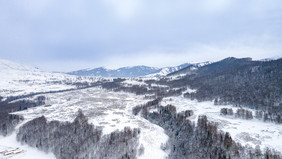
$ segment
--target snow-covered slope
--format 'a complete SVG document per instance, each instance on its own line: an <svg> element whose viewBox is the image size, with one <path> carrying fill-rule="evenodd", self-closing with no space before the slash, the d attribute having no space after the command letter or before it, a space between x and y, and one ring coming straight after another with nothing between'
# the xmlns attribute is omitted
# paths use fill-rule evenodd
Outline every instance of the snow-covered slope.
<svg viewBox="0 0 282 159"><path fill-rule="evenodd" d="M180 71L183 69L187 68L188 67L192 67L190 68L196 69L200 67L202 67L206 65L211 64L211 62L207 61L209 62L195 63L186 63L178 66L172 67L168 67L162 68L159 72L152 74L146 75L146 77L161 77L166 76L172 73Z"/></svg>
<svg viewBox="0 0 282 159"><path fill-rule="evenodd" d="M71 84L79 81L84 82L82 81L88 82L97 80L94 78L73 76L65 74L45 72L33 67L20 64L5 60L0 60L0 78L1 76L0 85L0 96L4 97L11 96L15 96L28 94L38 92L42 92L62 90L68 89L75 88L75 86Z"/></svg>
<svg viewBox="0 0 282 159"><path fill-rule="evenodd" d="M34 67L21 64L6 60L0 59L0 70L11 70L26 71L39 71L39 69L38 68L34 68Z"/></svg>
<svg viewBox="0 0 282 159"><path fill-rule="evenodd" d="M191 65L190 63L186 63L184 64L172 67L166 67L161 69L157 72L152 74L146 75L146 77L155 77L166 76L166 75L171 73L182 69Z"/></svg>

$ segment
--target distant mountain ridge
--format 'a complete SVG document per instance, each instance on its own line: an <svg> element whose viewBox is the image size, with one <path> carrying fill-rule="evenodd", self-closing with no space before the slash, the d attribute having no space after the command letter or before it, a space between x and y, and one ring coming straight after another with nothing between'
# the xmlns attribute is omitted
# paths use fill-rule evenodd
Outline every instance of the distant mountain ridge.
<svg viewBox="0 0 282 159"><path fill-rule="evenodd" d="M131 67L124 67L116 69L109 69L102 67L100 67L92 69L85 69L71 72L67 73L73 75L86 76L91 76L110 77L133 77L146 76L144 75L155 73L159 71L160 70L159 68L144 66L135 66Z"/></svg>
<svg viewBox="0 0 282 159"><path fill-rule="evenodd" d="M86 76L90 76L109 77L141 77L145 76L148 77L156 77L165 76L173 72L175 72L190 66L200 67L210 63L212 62L204 62L202 63L195 63L197 64L186 63L176 66L172 67L168 67L160 68L144 66L143 65L139 66L127 67L123 67L116 69L109 69L102 67L95 68L91 69L84 69L76 71L71 72L67 73L73 75Z"/></svg>

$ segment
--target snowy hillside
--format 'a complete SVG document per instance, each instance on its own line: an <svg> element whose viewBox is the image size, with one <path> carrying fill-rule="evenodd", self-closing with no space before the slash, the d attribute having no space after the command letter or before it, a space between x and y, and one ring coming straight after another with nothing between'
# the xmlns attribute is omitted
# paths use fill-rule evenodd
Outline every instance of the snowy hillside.
<svg viewBox="0 0 282 159"><path fill-rule="evenodd" d="M0 85L0 96L4 97L11 96L15 96L28 94L38 92L56 91L61 90L76 88L72 83L79 82L90 82L98 79L92 78L80 77L69 75L57 73L53 73L42 71L38 69L33 67L20 64L5 60L0 60L0 74L1 78Z"/></svg>
<svg viewBox="0 0 282 159"><path fill-rule="evenodd" d="M168 67L162 68L159 72L152 74L146 75L146 77L163 77L172 73L179 71L188 67L193 67L195 69L199 68L212 63L213 62L206 61L208 62L196 63L187 63L173 67Z"/></svg>
<svg viewBox="0 0 282 159"><path fill-rule="evenodd" d="M167 67L163 68L156 73L150 74L145 76L148 77L156 77L165 76L170 73L180 70L191 65L190 63L186 63L178 66L172 67Z"/></svg>

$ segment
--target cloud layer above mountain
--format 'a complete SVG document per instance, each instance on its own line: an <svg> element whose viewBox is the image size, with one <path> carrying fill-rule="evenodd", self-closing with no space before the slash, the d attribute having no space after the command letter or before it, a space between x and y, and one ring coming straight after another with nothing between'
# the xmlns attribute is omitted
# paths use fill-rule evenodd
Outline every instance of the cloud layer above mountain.
<svg viewBox="0 0 282 159"><path fill-rule="evenodd" d="M212 0L200 0L196 1L190 0L100 0L59 0L0 0L0 58L33 64L48 70L69 71L85 67L102 66L115 67L142 64L153 66L175 65L186 62L195 61L217 60L229 56L263 58L281 55L282 29L282 0Z"/></svg>

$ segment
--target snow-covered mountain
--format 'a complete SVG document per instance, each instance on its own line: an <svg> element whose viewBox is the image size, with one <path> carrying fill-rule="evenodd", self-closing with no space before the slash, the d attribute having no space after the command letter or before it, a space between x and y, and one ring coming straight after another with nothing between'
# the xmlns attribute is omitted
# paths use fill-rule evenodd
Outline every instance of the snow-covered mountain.
<svg viewBox="0 0 282 159"><path fill-rule="evenodd" d="M140 77L144 76L149 77L156 77L165 76L173 72L178 71L189 66L193 65L196 67L204 66L205 65L210 64L210 62L204 62L202 63L197 63L193 64L189 63L185 63L177 66L160 68L144 66L123 67L122 68L114 69L109 69L102 67L91 69L85 69L71 72L67 73L73 75L85 76L89 76L108 77Z"/></svg>
<svg viewBox="0 0 282 159"><path fill-rule="evenodd" d="M146 75L146 77L162 77L178 71L179 71L188 67L192 67L196 68L201 67L212 63L208 61L207 62L197 63L187 63L173 67L167 67L160 69L160 71L156 73L152 74Z"/></svg>
<svg viewBox="0 0 282 159"><path fill-rule="evenodd" d="M165 76L170 73L180 70L193 64L188 63L184 63L186 64L182 64L174 67L166 67L159 70L158 71L158 72L151 74L145 76L147 77L156 77Z"/></svg>
<svg viewBox="0 0 282 159"><path fill-rule="evenodd" d="M159 68L144 66L135 66L133 67L124 67L116 69L109 69L102 67L91 69L85 69L72 72L67 73L73 75L85 76L89 76L108 77L138 77L143 76L154 73L158 72L160 70Z"/></svg>

